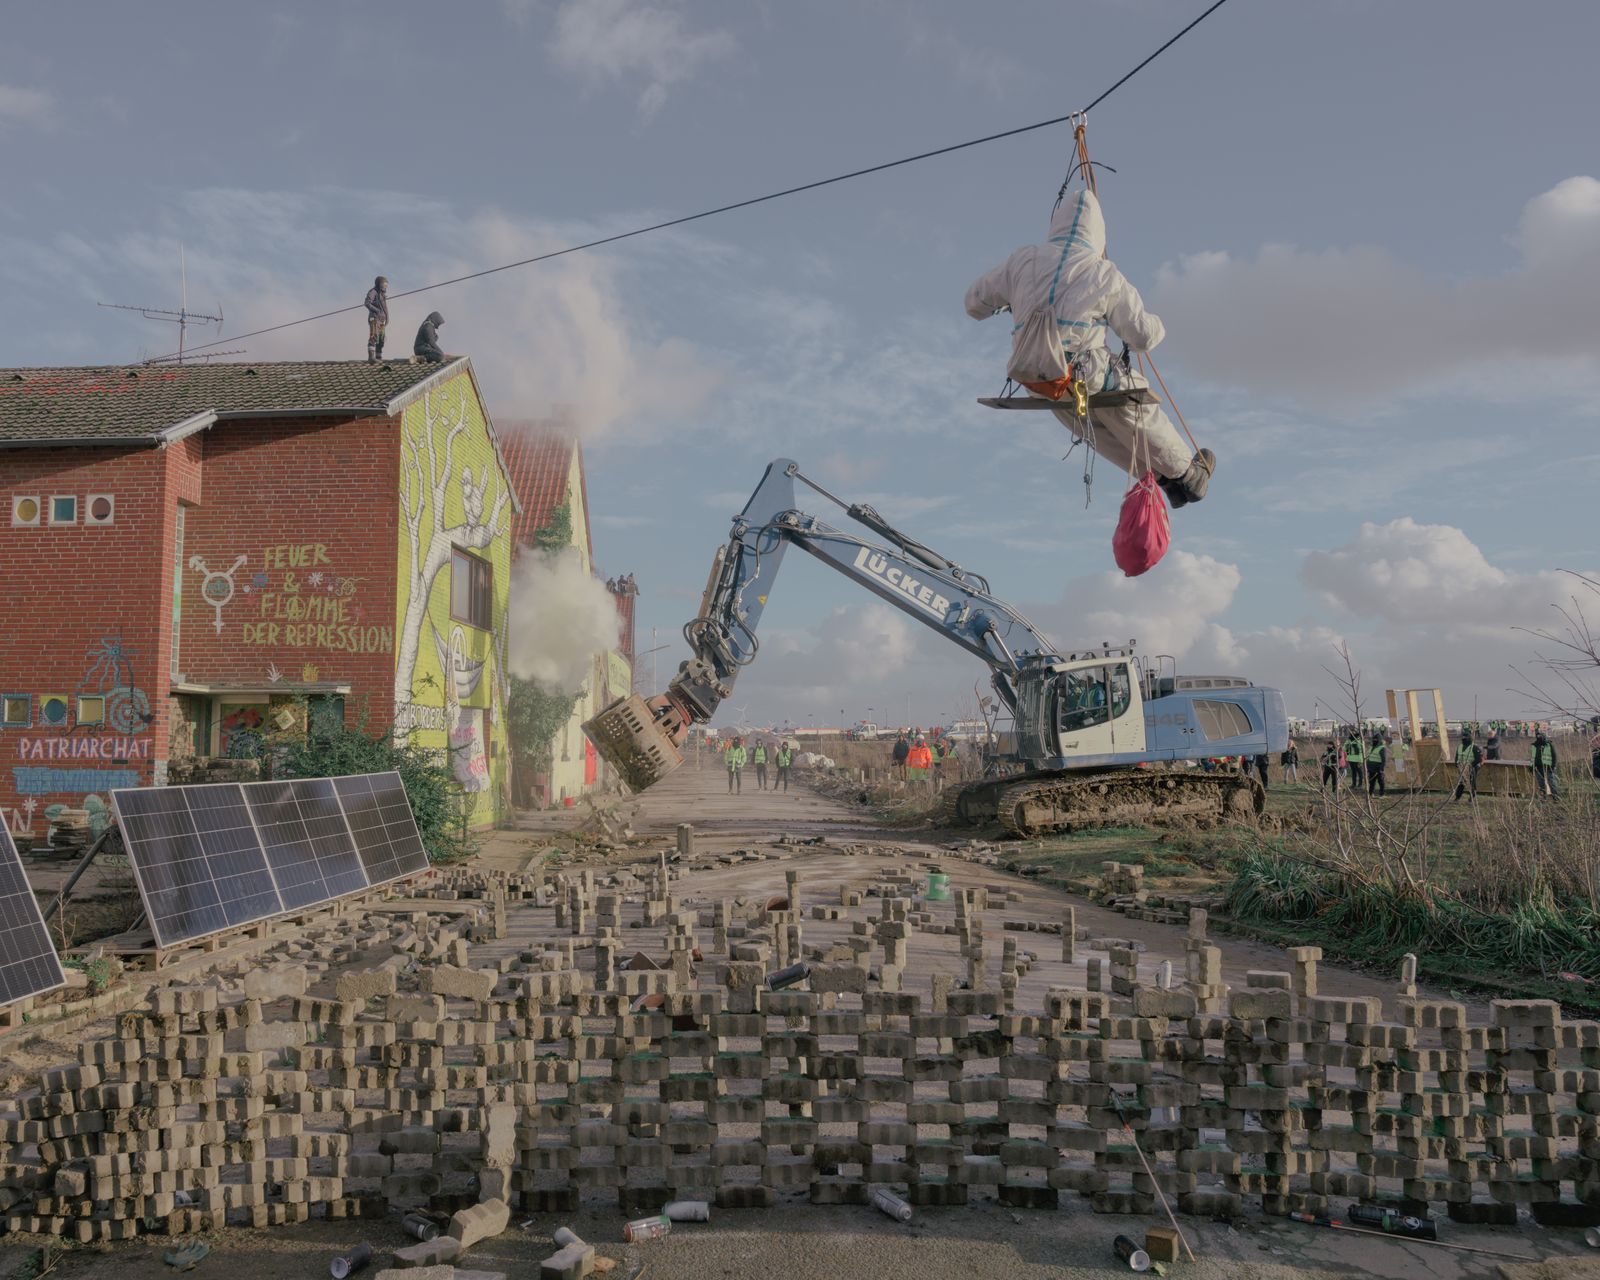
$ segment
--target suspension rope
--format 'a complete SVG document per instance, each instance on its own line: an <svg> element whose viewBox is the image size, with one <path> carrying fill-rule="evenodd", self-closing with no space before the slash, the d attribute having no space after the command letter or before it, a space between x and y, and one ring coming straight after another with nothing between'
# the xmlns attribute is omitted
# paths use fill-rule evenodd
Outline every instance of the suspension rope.
<svg viewBox="0 0 1600 1280"><path fill-rule="evenodd" d="M388 295L396 300L695 222L926 160L1086 118L1088 111L1099 105L1223 5L1227 0L1216 0L1080 110L1074 112L791 187L666 220ZM275 332L339 315L364 310L364 304L355 304L202 343L186 349L191 352Z"/></svg>

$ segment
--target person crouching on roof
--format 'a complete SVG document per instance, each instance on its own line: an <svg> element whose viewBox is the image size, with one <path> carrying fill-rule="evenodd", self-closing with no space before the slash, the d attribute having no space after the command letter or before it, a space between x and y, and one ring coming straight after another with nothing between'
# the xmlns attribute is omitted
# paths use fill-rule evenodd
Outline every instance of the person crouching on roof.
<svg viewBox="0 0 1600 1280"><path fill-rule="evenodd" d="M1081 379L1087 393L1148 387L1147 379L1107 350L1108 331L1133 352L1150 351L1164 339L1164 324L1146 309L1137 290L1107 257L1104 219L1095 193L1083 189L1061 200L1052 215L1047 243L1019 247L1006 261L971 284L964 302L968 316L981 320L1007 309L1014 315L1013 353L1008 375L1049 399L1064 399L1054 415L1078 438L1089 440L1100 454L1133 476L1151 468L1174 508L1203 499L1217 460L1209 449L1191 452L1158 404L1126 404L1091 410L1088 420L1076 414L1068 385ZM1048 341L1050 327L1060 347L1046 355L1063 356L1071 372L1047 385L1031 381L1025 367L1040 363L1035 344Z"/></svg>

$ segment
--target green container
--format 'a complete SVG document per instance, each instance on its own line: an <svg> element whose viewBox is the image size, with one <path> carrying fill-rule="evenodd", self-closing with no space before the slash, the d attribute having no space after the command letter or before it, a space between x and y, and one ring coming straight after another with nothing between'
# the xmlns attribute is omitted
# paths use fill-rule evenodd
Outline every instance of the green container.
<svg viewBox="0 0 1600 1280"><path fill-rule="evenodd" d="M944 873L930 872L925 896L928 901L950 901L949 882L949 875Z"/></svg>

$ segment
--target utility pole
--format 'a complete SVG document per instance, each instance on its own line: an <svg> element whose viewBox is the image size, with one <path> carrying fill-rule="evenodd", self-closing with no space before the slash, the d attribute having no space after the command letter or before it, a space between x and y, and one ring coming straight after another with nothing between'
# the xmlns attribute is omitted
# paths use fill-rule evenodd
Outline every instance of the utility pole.
<svg viewBox="0 0 1600 1280"><path fill-rule="evenodd" d="M178 350L175 357L161 357L143 362L149 364L172 362L182 364L184 359L186 332L190 324L214 323L220 326L224 318L220 303L215 315L189 311L187 303L186 260L182 246L180 247L181 302L178 310L165 309L133 305L98 302L98 306L110 309L119 309L139 312L142 317L177 324L179 333ZM208 359L213 355L241 354L243 349L209 353L204 358Z"/></svg>

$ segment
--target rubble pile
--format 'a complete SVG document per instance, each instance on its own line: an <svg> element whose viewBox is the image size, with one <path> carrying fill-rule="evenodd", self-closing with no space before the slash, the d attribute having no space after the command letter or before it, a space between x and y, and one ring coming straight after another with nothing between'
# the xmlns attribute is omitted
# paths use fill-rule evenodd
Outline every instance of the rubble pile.
<svg viewBox="0 0 1600 1280"><path fill-rule="evenodd" d="M1191 911L1183 973L1143 970L1135 943L1089 936L1068 906L1056 921L1004 914L1020 900L1021 882L953 885L946 901L921 889L947 865L881 849L868 882L806 891L798 867L785 870L784 892L695 903L680 896L681 864L520 876L459 870L356 926L310 938L225 983L162 990L0 1110L0 1205L6 1229L88 1240L420 1210L451 1221L458 1253L520 1212L566 1212L603 1197L628 1214L656 1214L677 1199L756 1208L799 1194L818 1204L865 1203L873 1187L894 1186L911 1205L961 1204L978 1194L1015 1207L1056 1207L1072 1192L1101 1212L1150 1213L1158 1185L1184 1213L1235 1215L1249 1198L1271 1212L1324 1212L1340 1196L1418 1207L1441 1202L1460 1220L1508 1222L1524 1204L1543 1221L1588 1221L1599 1202L1600 1023L1567 1021L1549 1001L1496 1001L1489 1022L1475 1025L1459 1003L1417 999L1411 971L1392 1002L1319 996L1316 948L1291 950L1292 972L1258 972L1230 991L1202 910ZM911 946L918 938L955 938L962 971L918 973ZM1125 1116L1153 1167L1145 1173L1122 1127ZM1126 892L1139 876L1118 870L1106 887Z"/></svg>

